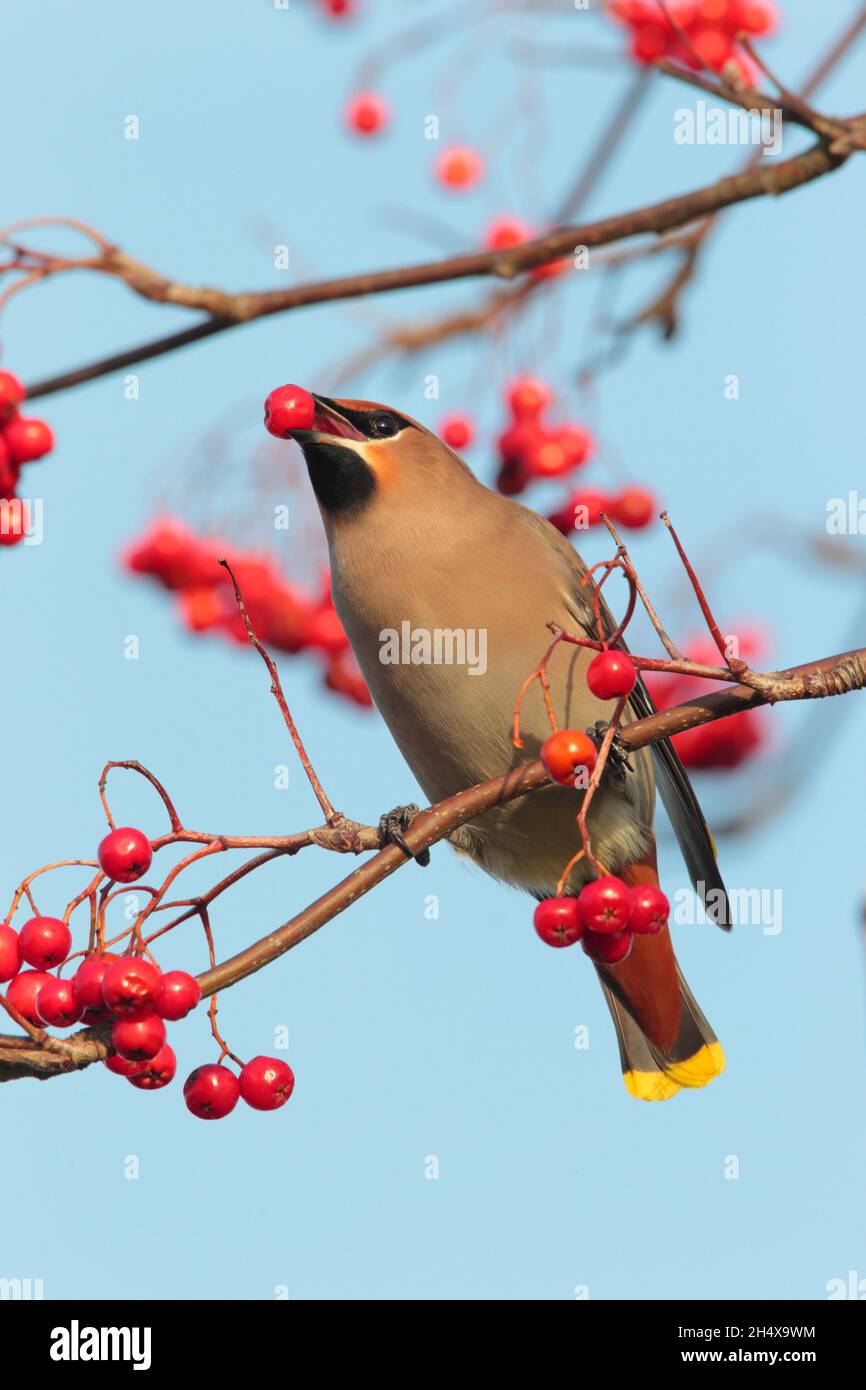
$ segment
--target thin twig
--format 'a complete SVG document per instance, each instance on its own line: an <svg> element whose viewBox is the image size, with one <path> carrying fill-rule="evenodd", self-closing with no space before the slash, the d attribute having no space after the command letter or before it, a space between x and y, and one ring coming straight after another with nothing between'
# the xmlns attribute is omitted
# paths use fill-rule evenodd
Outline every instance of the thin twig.
<svg viewBox="0 0 866 1390"><path fill-rule="evenodd" d="M268 670L271 680L271 690L276 700L302 765L315 794L328 825L338 824L343 818L341 814L335 811L309 759L284 695L275 663L256 635L244 603L240 587L229 563L224 557L218 562L228 573L232 583L236 600L250 643L260 655Z"/></svg>

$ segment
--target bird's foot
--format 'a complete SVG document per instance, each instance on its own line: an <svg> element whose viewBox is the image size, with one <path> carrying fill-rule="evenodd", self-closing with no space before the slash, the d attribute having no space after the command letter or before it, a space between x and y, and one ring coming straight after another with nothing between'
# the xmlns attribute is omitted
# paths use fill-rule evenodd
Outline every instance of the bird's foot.
<svg viewBox="0 0 866 1390"><path fill-rule="evenodd" d="M420 866L425 867L430 864L430 851L426 848L415 855L404 839L404 833L421 810L415 803L397 807L381 816L378 825L380 844L384 847L389 844L396 844L408 858L413 858Z"/></svg>
<svg viewBox="0 0 866 1390"><path fill-rule="evenodd" d="M617 731L614 736L609 749L607 767L611 775L618 780L623 780L626 772L633 773L633 768L629 760L628 753ZM587 735L593 742L599 751L610 727L608 721L600 720L586 730Z"/></svg>

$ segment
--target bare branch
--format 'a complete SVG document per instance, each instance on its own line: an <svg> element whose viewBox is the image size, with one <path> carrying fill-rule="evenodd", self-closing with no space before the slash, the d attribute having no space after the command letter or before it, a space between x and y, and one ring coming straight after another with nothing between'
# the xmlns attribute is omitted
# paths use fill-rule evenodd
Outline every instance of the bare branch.
<svg viewBox="0 0 866 1390"><path fill-rule="evenodd" d="M398 291L403 289L486 276L509 280L552 261L573 255L575 247L598 247L649 234L663 234L737 204L768 196L776 197L800 188L836 170L849 158L850 150L846 147L834 153L823 138L810 149L777 164L755 166L688 193L593 222L562 228L508 250L472 252L431 262L319 281L283 290L225 295L220 300L221 312L184 331L167 336L28 386L31 399L84 383L143 360L147 360L256 319L315 305ZM211 309L216 291L175 286L170 293L165 287L170 283L150 272L150 276L137 275L133 287L148 298Z"/></svg>

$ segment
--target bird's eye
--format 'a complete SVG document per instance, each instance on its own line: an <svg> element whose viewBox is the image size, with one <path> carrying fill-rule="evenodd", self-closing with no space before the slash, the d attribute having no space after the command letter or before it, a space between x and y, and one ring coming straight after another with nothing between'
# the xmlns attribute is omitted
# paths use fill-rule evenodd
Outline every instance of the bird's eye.
<svg viewBox="0 0 866 1390"><path fill-rule="evenodd" d="M386 438L395 436L400 432L401 423L394 415L384 412L379 412L370 417L368 423L368 432L371 438Z"/></svg>

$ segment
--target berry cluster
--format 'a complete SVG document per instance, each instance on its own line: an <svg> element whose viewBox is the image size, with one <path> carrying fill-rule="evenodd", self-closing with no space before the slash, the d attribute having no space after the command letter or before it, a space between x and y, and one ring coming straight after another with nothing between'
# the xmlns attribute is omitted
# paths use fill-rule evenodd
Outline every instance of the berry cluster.
<svg viewBox="0 0 866 1390"><path fill-rule="evenodd" d="M564 947L582 941L584 951L600 964L615 965L626 959L631 950L634 935L655 935L667 924L670 903L658 886L648 884L631 887L615 876L604 875L586 884L577 897L560 895L540 901L534 915L534 926L541 939L553 947ZM553 732L542 744L541 757L549 777L562 786L585 789L598 761L597 747L588 734L572 728ZM604 700L627 698L636 683L637 669L626 653L607 648L598 653L589 664L586 675L587 686L596 697Z"/></svg>
<svg viewBox="0 0 866 1390"><path fill-rule="evenodd" d="M16 931L8 921L0 926L0 983L6 984L6 1004L33 1027L70 1028L79 1023L89 1025L111 1019L112 1055L105 1059L105 1068L143 1090L159 1090L170 1083L176 1072L176 1055L167 1040L166 1024L186 1017L201 1001L198 980L183 970L164 972L143 954L118 955L109 951L89 951L69 979L49 972L71 960L72 934L67 920L37 914ZM241 1067L239 1077L220 1063L194 1069L183 1089L188 1110L203 1119L221 1118L233 1109L239 1097L256 1110L279 1109L291 1095L295 1079L287 1063L260 1055ZM112 829L98 847L97 860L110 882L128 884L140 880L152 865L152 845L143 832L131 826Z"/></svg>
<svg viewBox="0 0 866 1390"><path fill-rule="evenodd" d="M602 514L606 514L615 522L628 529L642 529L649 525L658 509L654 495L645 488L630 486L616 493L607 493L591 488L578 489L569 496L563 505L548 516L548 520L564 535L569 535L577 529L588 529L601 523Z"/></svg>
<svg viewBox="0 0 866 1390"><path fill-rule="evenodd" d="M0 546L13 546L23 541L27 533L29 522L26 504L16 496L22 466L37 460L51 452L54 446L54 438L50 427L40 419L22 416L18 410L25 397L25 388L13 373L0 370Z"/></svg>
<svg viewBox="0 0 866 1390"><path fill-rule="evenodd" d="M736 40L739 33L760 36L773 32L779 21L774 6L764 0L666 0L666 14L657 0L608 0L608 14L631 31L631 54L642 64L652 64L662 59L675 59L697 70L704 65L719 74L729 61L735 64L744 80L752 81L755 75L753 65L744 53L737 51Z"/></svg>
<svg viewBox="0 0 866 1390"><path fill-rule="evenodd" d="M469 146L453 145L442 149L434 161L433 171L436 181L445 189L452 192L464 192L476 187L482 180L485 172L483 159L476 150ZM390 123L390 108L382 96L373 90L361 90L354 93L349 99L344 112L346 127L354 134L364 138L381 135Z"/></svg>
<svg viewBox="0 0 866 1390"><path fill-rule="evenodd" d="M495 483L501 492L510 496L523 492L532 480L560 478L586 463L594 451L594 441L588 430L581 426L568 423L553 426L545 420L545 415L552 402L552 392L545 382L531 377L520 377L511 382L506 391L506 400L510 415L508 427L499 435L498 446L501 467Z"/></svg>
<svg viewBox="0 0 866 1390"><path fill-rule="evenodd" d="M584 426L570 423L550 425L545 418L554 394L546 383L535 378L521 377L511 382L505 393L510 417L507 428L498 437L499 468L494 485L507 497L523 493L532 482L556 480L583 466L595 452L594 438ZM639 487L627 487L619 492L608 494L593 488L576 489L548 518L564 535L600 524L603 512L627 528L638 529L648 525L656 511L656 501L651 493ZM442 433L447 443L456 448L460 447Z"/></svg>
<svg viewBox="0 0 866 1390"><path fill-rule="evenodd" d="M238 1076L223 1064L206 1064L195 1069L189 1076L184 1085L185 1103L192 1114L199 1118L211 1120L220 1119L231 1113L240 1097L254 1109L267 1111L280 1108L291 1096L294 1086L294 1076L290 1067L281 1060L265 1056L257 1056L243 1066Z"/></svg>
<svg viewBox="0 0 866 1390"><path fill-rule="evenodd" d="M584 952L599 963L614 965L623 962L630 953L635 935L655 935L667 925L670 909L668 900L659 887L649 884L631 887L618 877L606 875L586 883L577 897L559 896L542 900L536 907L533 920L535 929L541 940L552 947L563 948L581 941Z"/></svg>
<svg viewBox="0 0 866 1390"><path fill-rule="evenodd" d="M230 577L217 560L227 558L244 594L244 602L258 638L269 647L293 655L308 651L322 661L325 685L363 708L373 703L349 647L331 599L329 583L326 579L315 598L283 577L268 557L254 552L236 551L225 543L211 538L200 538L182 522L172 517L157 518L148 531L127 549L123 563L130 572L151 577L177 596L180 618L189 631L197 633L211 632L245 645L249 639L235 601Z"/></svg>

